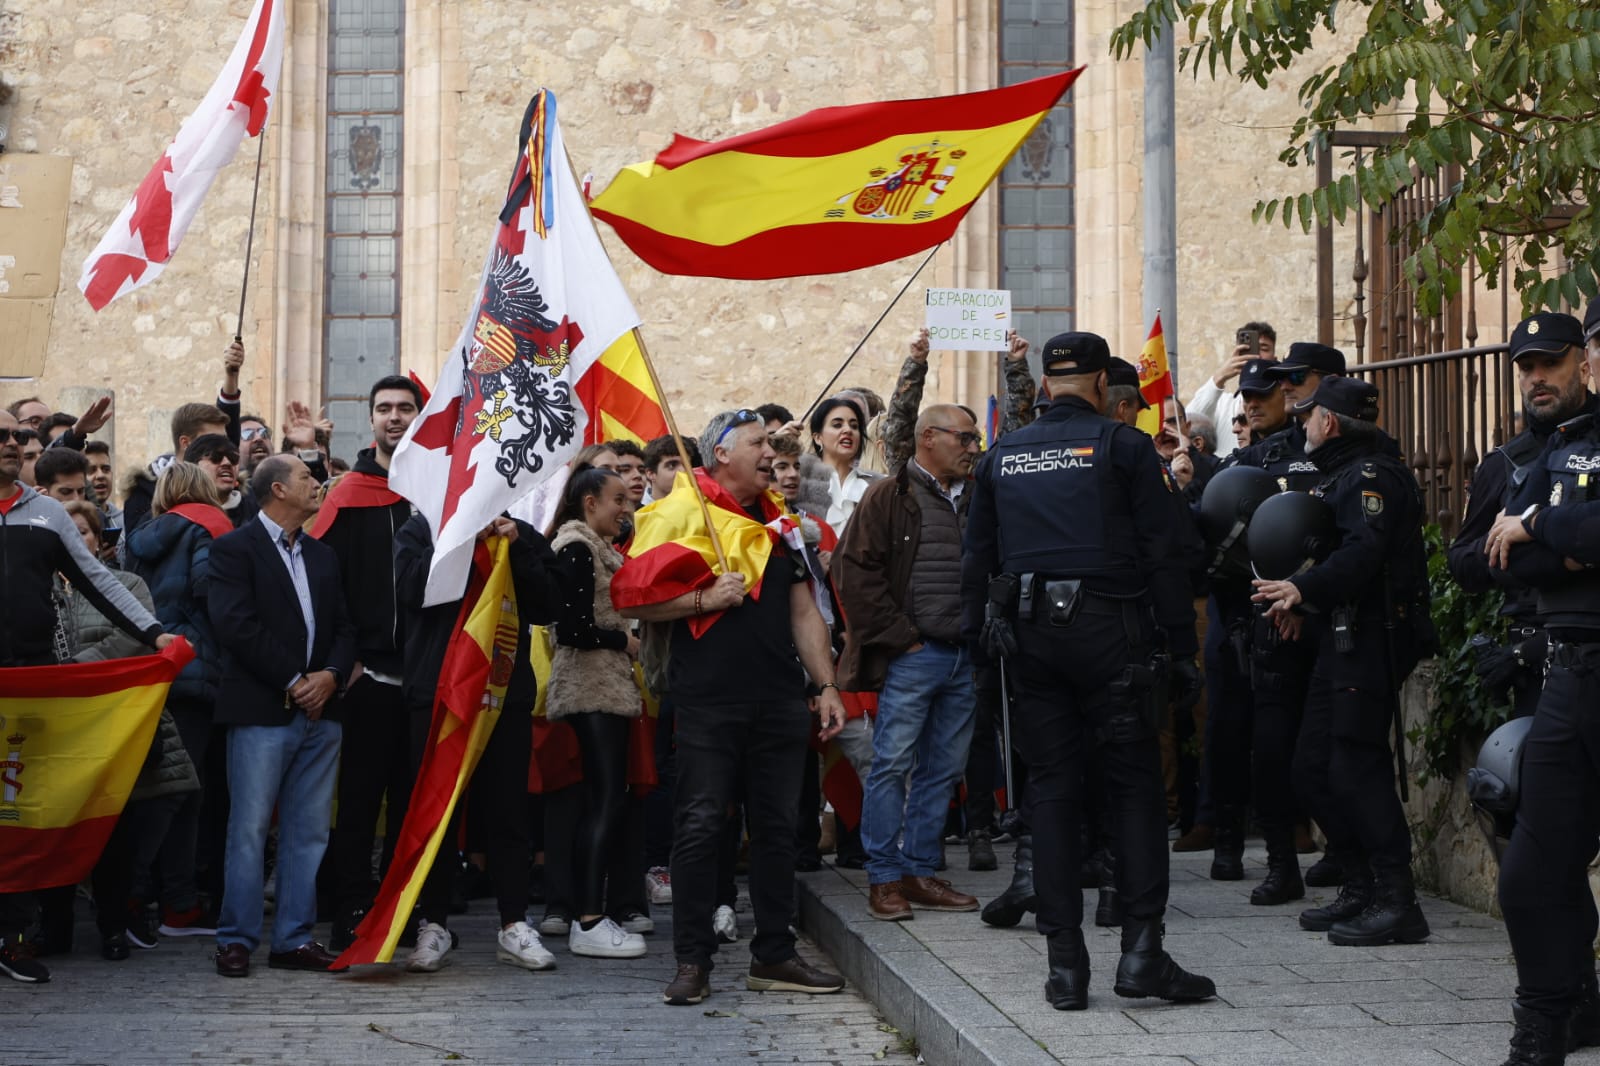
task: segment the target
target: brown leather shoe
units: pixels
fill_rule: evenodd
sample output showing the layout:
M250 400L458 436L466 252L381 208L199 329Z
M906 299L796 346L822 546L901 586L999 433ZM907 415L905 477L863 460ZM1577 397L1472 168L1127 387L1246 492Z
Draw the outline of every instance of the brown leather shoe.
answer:
M242 944L234 943L218 946L215 953L215 962L217 973L225 977L245 977L249 975L250 951Z
M664 1002L669 1005L691 1005L700 1003L710 994L709 979L710 967L693 963L679 963L675 978L665 989L663 995Z
M1213 828L1208 825L1196 823L1188 832L1178 838L1172 845L1171 850L1176 853L1204 851L1213 850L1215 843Z
M870 885L868 902L870 915L878 920L893 921L913 920L914 915L902 892L902 881L893 881Z
M313 940L292 951L269 954L268 961L269 968L322 972L331 972L337 957L318 942Z
M836 992L843 988L845 981L841 976L817 969L796 956L777 964L767 965L752 961L747 978L747 989L754 991L785 991L812 994L827 994Z
M904 898L912 907L929 910L958 912L975 911L979 906L978 898L954 890L948 881L930 877L902 877L901 891Z

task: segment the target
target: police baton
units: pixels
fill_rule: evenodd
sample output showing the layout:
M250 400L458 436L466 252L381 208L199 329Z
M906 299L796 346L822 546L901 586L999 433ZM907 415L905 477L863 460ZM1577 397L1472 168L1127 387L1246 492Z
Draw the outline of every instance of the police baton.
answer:
M1390 568L1386 565L1381 572L1384 590L1385 621L1384 625L1386 674L1400 797L1403 803L1409 801L1409 791L1403 715L1400 697L1400 681L1396 674L1395 621L1395 607Z
M1004 781L1006 792L1006 810L1015 810L1020 807L1014 789L1013 762L1009 688L1006 667L1006 661L1003 656L999 661L999 683L1000 691Z

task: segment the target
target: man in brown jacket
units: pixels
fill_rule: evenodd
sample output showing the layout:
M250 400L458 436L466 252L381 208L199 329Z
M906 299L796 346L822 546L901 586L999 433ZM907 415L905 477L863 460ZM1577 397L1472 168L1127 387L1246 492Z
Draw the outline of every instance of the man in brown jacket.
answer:
M870 883L869 912L876 918L895 921L913 918L912 907L951 911L976 910L978 900L933 877L940 855L940 839L951 790L964 767L974 725L973 664L961 637L960 566L969 477L979 452L975 418L965 407L937 404L922 411L915 428L916 453L894 477L875 482L863 497L834 555L833 574L849 625L839 681L850 691L881 690L873 738L874 758L864 789L862 831Z

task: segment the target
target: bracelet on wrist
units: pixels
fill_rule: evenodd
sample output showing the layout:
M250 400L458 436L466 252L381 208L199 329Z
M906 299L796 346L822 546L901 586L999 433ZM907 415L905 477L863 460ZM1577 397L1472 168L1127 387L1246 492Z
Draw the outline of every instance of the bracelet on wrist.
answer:
M694 614L699 616L702 612L702 600L703 590L695 590Z
M836 691L839 691L839 687L834 681L829 681L820 684L818 687L819 692L824 689L832 688Z

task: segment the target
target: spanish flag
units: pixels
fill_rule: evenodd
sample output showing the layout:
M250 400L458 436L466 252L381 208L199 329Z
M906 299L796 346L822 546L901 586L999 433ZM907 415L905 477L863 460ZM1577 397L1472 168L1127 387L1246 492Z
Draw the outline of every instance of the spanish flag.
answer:
M519 622L510 571L507 539L495 537L476 545L469 581L458 622L443 659L428 743L391 864L372 907L356 931L356 941L339 957L334 968L390 961L444 836L453 811L471 777L499 717L516 654Z
M1165 402L1175 396L1159 311L1157 311L1152 327L1142 349L1138 366L1141 395L1151 406L1139 413L1137 426L1152 437L1159 432L1167 408Z
M680 472L669 495L642 508L635 515L635 530L624 566L613 576L611 590L614 604L621 610L637 606L664 603L686 593L709 587L717 577L718 558L686 472ZM775 539L799 537L799 525L778 494L770 489L759 498L766 524L754 521L714 479L698 468L694 471L732 572L742 574L746 595L759 600L761 582ZM696 639L721 617L720 611L685 618Z
M77 883L87 877L100 856L144 764L170 684L195 653L181 637L155 655L90 663L0 670L0 893L13 893Z
M659 398L650 378L636 330L619 336L577 383L576 394L589 414L584 441L585 445L629 438L641 446L669 433Z
M591 204L592 213L608 222L639 257L663 273L743 279L764 279L840 272L871 266L922 251L950 237L967 211L1081 72L1081 68L997 89L948 97L881 102L816 110L777 125L713 143L679 136L652 161L626 167Z

